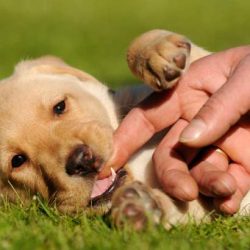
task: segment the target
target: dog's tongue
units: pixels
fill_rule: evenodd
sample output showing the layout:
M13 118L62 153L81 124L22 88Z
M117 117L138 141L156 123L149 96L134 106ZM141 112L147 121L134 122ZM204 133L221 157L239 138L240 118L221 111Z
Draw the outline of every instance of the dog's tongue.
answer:
M91 199L92 199L102 194L111 186L115 179L116 175L116 174L112 167L111 170L112 175L106 178L101 180L97 180L95 181L93 189L92 188Z

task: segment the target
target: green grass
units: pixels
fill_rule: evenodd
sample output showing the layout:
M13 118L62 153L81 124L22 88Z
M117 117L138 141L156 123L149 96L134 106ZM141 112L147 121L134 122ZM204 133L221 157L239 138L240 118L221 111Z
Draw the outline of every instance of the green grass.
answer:
M140 233L136 233L128 228L123 230L117 230L104 221L103 218L92 218L85 215L81 215L73 217L59 215L54 209L48 207L43 203L34 201L28 208L24 208L19 205L13 205L7 204L0 210L0 249L75 249L98 249L102 250L111 249L141 249L145 250L150 249L174 249L178 250L199 249L249 249L250 245L250 217L240 218L219 218L212 223L198 226L190 224L185 226L179 226L167 232L162 227L154 228L150 228Z
M53 54L61 57L69 63L90 73L111 86L115 87L136 82L127 69L125 58L126 49L131 40L142 32L155 28L163 28L184 34L200 45L212 51L250 43L249 31L250 27L250 2L246 0L212 0L208 1L194 0L129 0L125 1L103 0L21 0L0 0L0 78L4 77L10 74L13 69L13 65L21 59L32 58L46 54ZM102 218L89 218L85 215L80 215L74 218L67 216L59 215L55 210L47 208L34 201L30 207L24 208L19 205L11 205L7 203L0 209L0 249L146 249L250 249L250 218L220 218L210 224L179 226L166 233L162 228L149 229L142 233L136 233L130 230L117 230L113 228Z
M11 72L15 63L21 59L40 56L46 54L53 54L61 57L71 64L81 68L113 86L130 83L136 81L128 71L125 60L126 50L131 40L141 33L154 28L163 28L184 34L200 45L213 51L250 42L249 32L250 24L250 17L249 13L250 5L249 0L211 0L207 1L195 0L129 0L125 1L101 0L0 0L0 77L6 76Z

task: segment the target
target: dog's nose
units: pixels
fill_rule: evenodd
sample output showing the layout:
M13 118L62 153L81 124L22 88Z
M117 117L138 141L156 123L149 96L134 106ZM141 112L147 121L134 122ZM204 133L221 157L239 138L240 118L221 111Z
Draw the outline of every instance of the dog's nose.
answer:
M82 145L77 147L71 152L71 153L68 158L66 165L66 170L67 174L72 175L78 175L83 176L92 173L97 173L101 166L103 162L101 158L95 155L94 154L90 148L86 145Z

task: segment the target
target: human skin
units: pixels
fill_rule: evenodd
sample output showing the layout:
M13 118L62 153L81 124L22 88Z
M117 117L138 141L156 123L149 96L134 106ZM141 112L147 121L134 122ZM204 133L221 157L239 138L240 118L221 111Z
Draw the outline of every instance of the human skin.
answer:
M191 65L189 70L180 80L176 87L165 92L153 94L139 106L130 111L114 134L114 153L100 174L100 178L109 175L109 170L111 166L116 169L120 168L129 158L138 149L157 132L169 126L173 125L156 149L153 156L154 165L160 182L165 192L178 199L185 201L189 201L197 198L199 192L212 197L217 208L223 212L233 214L238 210L241 200L250 188L250 156L249 152L250 146L250 121L248 113L250 106L250 46L243 46L212 54L196 61ZM218 151L215 147L222 149L228 157ZM192 164L191 170L187 167Z

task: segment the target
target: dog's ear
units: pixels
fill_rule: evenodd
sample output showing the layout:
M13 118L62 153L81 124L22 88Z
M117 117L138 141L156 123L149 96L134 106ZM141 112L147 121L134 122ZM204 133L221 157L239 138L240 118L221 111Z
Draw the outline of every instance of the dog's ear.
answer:
M37 73L54 74L59 74L72 75L76 77L80 80L83 81L88 81L97 82L99 81L92 76L82 71L75 68L71 67L64 62L64 61L59 58L52 56L45 56L34 60L32 60L24 61L18 64L15 69L15 74L23 73L25 71L33 72Z

